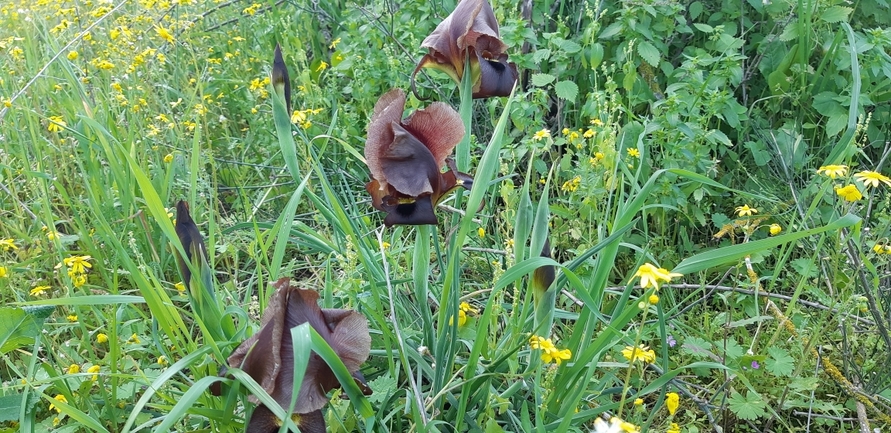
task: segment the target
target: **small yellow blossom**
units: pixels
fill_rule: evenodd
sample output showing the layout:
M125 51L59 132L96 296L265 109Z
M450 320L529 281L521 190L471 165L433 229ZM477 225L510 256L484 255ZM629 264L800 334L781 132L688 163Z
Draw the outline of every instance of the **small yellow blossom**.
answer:
M67 372L69 374L76 374L80 372L80 366L77 364L72 364L68 367Z
M676 423L670 423L670 427L666 430L666 433L681 433L681 431L679 425Z
M774 223L769 226L769 232L771 235L775 235L779 234L782 230L782 226L780 224Z
M168 154L164 156L163 161L166 163L170 163L172 162L174 158L173 154Z
M71 314L66 317L69 322L77 322L78 320L78 316L75 314Z
M638 427L631 423L626 422L617 417L611 417L608 423L601 418L597 418L594 423L594 429L591 433L639 433Z
M574 178L567 181L561 186L561 190L567 192L575 192L579 188L581 180L580 176L575 176Z
M882 245L877 243L877 244L874 245L873 250L876 254L883 254L885 251L885 247Z
M316 69L316 72L320 72L323 71L329 67L329 65L327 62L323 61L321 61Z
M174 288L181 294L185 292L186 288L185 284L183 282L179 282L174 285Z
M341 42L341 38L336 38L330 43L329 48L330 49L336 49L337 45Z
M840 176L844 176L847 174L848 168L846 165L829 165L825 166L821 166L817 171L818 174L822 174L827 176L833 179Z
M641 278L641 286L644 288L649 288L651 287L659 289L660 281L668 283L672 278L681 277L683 274L676 273L672 273L663 268L658 268L650 263L646 263L640 266L634 276Z
M252 16L256 14L258 10L262 5L258 3L253 3L250 7L246 8L241 12L246 15Z
M46 285L40 285L42 286L37 286L30 290L30 295L36 297L42 296L45 292L51 289L51 287Z
M873 171L862 171L855 174L854 173L854 177L868 187L877 188L881 182L887 186L891 186L891 178L885 176L880 173Z
M484 228L483 227L479 227L477 231L477 233L480 238L484 238L486 233Z
M737 213L737 215L741 217L746 216L753 216L753 215L758 213L758 210L755 208L750 208L747 203L746 205L736 207L735 210Z
M70 268L72 272L79 273L86 273L86 268L92 268L92 264L88 262L92 257L89 255L85 255L83 256L74 256L67 258L63 259L64 264Z
M166 356L162 355L157 358L157 364L162 365L160 366L165 366L169 364L168 360L167 360Z
M842 198L846 201L853 202L862 199L863 197L862 193L859 190L854 184L849 184L844 187L836 187L835 191L838 196Z
M602 126L603 124L603 123L599 118L595 118L591 120L590 123L591 124L595 126Z
M98 365L93 365L87 369L87 372L92 374L91 381L96 381L98 377L98 374L100 370L100 366Z
M627 152L629 156L636 158L639 158L640 156L640 151L636 148L628 148Z
M107 342L108 340L108 336L104 333L99 333L96 335L96 339L97 343L102 344Z
M47 239L50 241L54 241L60 238L60 233L54 230L50 231L49 230L46 234Z
M659 299L658 295L654 294L652 294L648 297L648 301L651 305L655 305L658 304L659 300Z
M533 139L535 141L539 141L545 138L550 138L551 136L551 131L548 129L541 129L534 134Z
M128 343L140 344L141 341L140 340L137 334L133 333L135 334L130 335L132 336L128 339Z
M544 351L541 356L542 361L548 363L554 362L558 365L560 365L562 361L571 359L571 353L570 349L556 350L552 350Z
M669 415L673 416L676 412L678 408L679 404L679 395L674 392L670 392L666 394L666 398L665 402Z
M642 344L637 347L627 346L621 351L622 355L629 361L633 362L638 361L645 363L653 363L656 358L655 352Z
M0 278L4 278L7 277L8 273L7 268L4 266L0 266Z
M391 244L388 242L385 241L381 242L381 249L383 249L385 250L391 247Z
M0 239L0 248L4 251L17 250L18 248L15 244L15 240L10 238L6 239Z
M79 55L80 54L76 51L70 51L67 55L68 60L73 61L77 59Z
M59 132L63 131L67 124L61 116L49 116L49 122L47 128L48 132Z
M534 335L530 337L530 347L533 349L550 350L555 348L552 342L549 338L544 338Z
M155 26L155 30L158 36L160 37L169 43L173 43L175 41L174 37L170 32L169 30L163 27L159 26Z
M67 399L64 395L58 394L53 397L55 401L63 403L68 403ZM49 409L50 411L55 410L58 412L56 413L61 413L61 409L55 406L55 404L50 404Z
M114 64L107 60L102 60L95 64L97 68L103 70L109 70L114 68Z
M641 398L636 398L633 403L636 406L641 406L644 404L644 400Z

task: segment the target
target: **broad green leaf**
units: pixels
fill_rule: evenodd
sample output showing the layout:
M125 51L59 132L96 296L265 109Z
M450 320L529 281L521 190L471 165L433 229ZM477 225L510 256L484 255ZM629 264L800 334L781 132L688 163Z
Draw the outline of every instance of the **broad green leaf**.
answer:
M17 420L21 409L22 397L21 395L8 395L0 397L0 422Z
M578 86L573 82L568 80L564 80L557 83L555 87L556 94L559 98L570 101L575 101L577 97L578 93Z
M533 86L541 87L545 86L553 82L556 78L555 76L548 74L542 73L532 74L531 79Z
M3 307L0 310L0 354L4 354L19 348L33 343L35 337L39 335L44 321L54 309L54 307L33 307L27 310L23 308Z
M705 33L711 33L715 30L714 29L713 27L707 24L701 23L694 23L693 26L699 30Z
M648 41L643 41L638 44L637 49L639 54L649 65L654 67L658 67L660 60L660 52L653 44Z
M753 392L748 392L746 396L741 395L739 392L733 391L728 401L728 407L738 418L746 420L754 420L766 415L765 408L766 404L762 398L757 394Z
M768 371L777 376L789 377L794 370L794 358L789 355L788 351L780 347L772 346L767 351L770 356L765 362L767 371Z
M820 19L828 23L836 23L846 21L853 10L852 8L843 6L833 6L828 8L821 14Z

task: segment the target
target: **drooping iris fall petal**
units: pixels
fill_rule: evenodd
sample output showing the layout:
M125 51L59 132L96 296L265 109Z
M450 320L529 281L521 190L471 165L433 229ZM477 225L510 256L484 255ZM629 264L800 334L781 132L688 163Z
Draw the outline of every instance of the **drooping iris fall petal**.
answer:
M371 340L365 317L355 311L338 309L321 309L317 303L319 296L316 291L300 289L290 284L289 278L282 278L272 285L276 288L263 315L261 330L237 347L228 359L229 367L240 367L253 378L284 408L289 407L292 396L294 367L293 348L290 329L307 322L322 336L344 363L364 391L369 391L358 368L369 356ZM330 368L320 356L312 352L296 401L294 413L299 415L299 423L303 432L324 431L324 421L319 411L328 401L326 393L340 385ZM281 425L275 416L266 408L257 407L248 425L256 426L256 430L248 429L249 432L266 432L270 425ZM256 404L260 402L252 395L249 399ZM306 426L302 425L303 420L310 423Z
M464 135L464 124L457 112L446 104L437 102L402 119L405 102L405 93L399 89L393 89L381 97L375 107L368 129L365 151L366 162L373 178L365 187L372 197L372 204L376 209L389 213L384 222L389 226L394 224L413 225L438 223L433 209L443 195L458 186L470 187L473 177L457 171L447 158ZM444 173L440 172L444 164L450 168Z
M273 66L271 73L271 81L276 92L280 94L284 101L289 115L292 111L291 102L291 92L289 74L282 54L280 45L276 43Z
M422 42L422 46L430 51L419 62L412 76L412 83L414 87L414 77L421 68L430 67L444 72L459 83L464 72L466 57L470 60L474 99L496 96L508 96L518 76L516 65L507 61L508 57L505 52L508 47L500 38L497 21L492 8L487 0L461 0L451 14L437 26L435 30Z

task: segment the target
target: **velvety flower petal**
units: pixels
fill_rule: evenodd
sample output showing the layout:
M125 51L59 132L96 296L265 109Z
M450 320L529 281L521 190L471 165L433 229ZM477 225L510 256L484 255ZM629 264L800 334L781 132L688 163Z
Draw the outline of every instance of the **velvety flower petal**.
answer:
M282 422L264 405L260 405L255 408L250 419L246 429L246 433L277 433L280 429ZM302 433L326 433L326 428L324 418L320 409L306 414L301 414L293 419Z
M381 97L375 105L373 114L368 126L366 142L364 152L367 164L371 172L373 178L379 181L379 188L384 189L388 181L384 173L380 160L383 152L393 141L394 136L392 124L401 122L405 101L405 93L400 89L392 89Z
M397 123L392 123L393 141L381 155L380 164L388 183L401 193L411 197L415 197L425 194L432 194L437 185L441 166L437 166L433 155L427 147L413 135Z
M283 278L272 284L276 289L263 316L261 330L241 344L228 359L229 367L240 367L259 383L282 407L289 407L293 386L293 344L289 329L307 322L325 339L351 372L355 373L369 355L371 339L364 316L352 310L322 310L317 303L319 296L316 291L300 289L291 285L289 279ZM295 414L307 414L320 410L327 402L327 392L339 386L337 379L322 358L312 352L296 402ZM251 401L258 403L255 397L251 396Z
M465 128L459 113L446 103L434 102L426 108L415 112L402 122L405 128L409 132L426 146L433 155L437 172L444 165L446 159L465 135Z
M482 98L498 96L509 96L518 78L518 72L515 64L506 61L506 54L502 59L496 60L492 60L480 58L479 63L480 73L481 77L473 93L473 98Z

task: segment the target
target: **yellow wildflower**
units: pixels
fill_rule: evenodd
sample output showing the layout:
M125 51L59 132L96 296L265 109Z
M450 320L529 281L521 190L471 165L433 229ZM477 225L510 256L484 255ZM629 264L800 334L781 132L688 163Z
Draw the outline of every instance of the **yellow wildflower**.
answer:
M108 336L104 333L99 333L96 335L96 339L97 343L102 344L107 342L108 340Z
M541 129L534 134L533 139L535 141L539 141L545 138L549 138L551 137L551 133L549 129Z
M37 286L30 290L30 295L36 297L42 296L45 292L51 289L51 287L46 285L40 285L42 286Z
M623 349L621 353L627 360L632 362L639 361L646 363L653 363L656 358L655 352L642 344L637 347L627 346Z
M155 26L155 30L159 37L160 37L169 43L173 43L175 41L174 37L170 32L169 30L163 27L159 26Z
M740 217L747 216L751 216L758 213L758 210L755 208L750 208L746 203L745 205L736 207L735 210Z
M328 68L329 64L327 62L323 61L321 61L318 67L317 66L316 72L320 72L323 71Z
M679 404L679 395L674 392L670 392L666 394L666 398L665 402L669 415L673 416L676 412L678 408Z
M650 263L646 263L641 265L633 277L639 277L641 280L641 286L644 288L649 288L651 287L659 289L660 280L667 283L673 278L682 276L682 274L676 273L672 273L663 268L658 268Z
M73 61L77 59L79 55L80 54L76 51L70 51L67 56L68 60Z
M53 397L55 401L68 404L67 398L64 395L58 394ZM55 410L58 412L56 413L61 413L61 409L55 406L55 404L50 404L49 409L50 411Z
M486 233L484 228L483 227L479 227L477 231L477 233L480 238L484 238Z
M174 158L173 154L168 154L164 156L163 161L166 163L170 163L172 162Z
M71 314L66 317L69 322L77 322L78 320L78 316L75 314Z
M185 285L183 282L179 282L175 284L174 287L180 294L184 293L186 289Z
M85 255L83 256L74 256L67 258L63 259L64 264L70 268L72 272L77 273L86 273L86 268L92 268L92 266L88 261L92 259L90 255Z
M129 343L140 344L141 341L140 340L137 334L133 333L131 336L128 340Z
M859 190L854 184L849 184L844 187L836 187L835 191L838 196L842 198L846 201L853 202L862 199L863 197L862 193Z
M854 173L854 177L864 183L867 187L871 187L875 188L879 186L880 183L884 183L887 186L891 186L891 178L885 176L880 173L873 171L862 171L855 174Z
M98 374L100 370L100 366L98 365L93 365L87 369L87 372L92 374L91 381L96 381L98 377Z
M59 132L63 131L67 124L61 116L49 116L49 122L47 128L48 132Z
M666 433L681 433L681 431L679 425L676 423L671 423L669 428L666 431Z
M636 398L633 403L636 406L641 406L644 404L644 400L641 398Z
M160 366L165 366L169 364L168 360L167 360L166 356L162 355L157 358L157 364L162 365Z
M571 351L568 349L558 350L554 349L544 351L541 356L542 361L548 363L553 362L560 365L563 360L567 360L571 359Z
M638 427L631 423L626 422L617 417L611 417L608 423L601 418L597 418L594 423L594 429L591 433L639 433Z
M828 165L826 166L821 166L817 171L818 174L822 174L827 176L833 179L840 176L846 176L848 168L846 165Z
M333 40L329 46L329 49L336 49L337 45L341 42L341 38L337 38Z
M652 294L648 297L648 301L651 305L655 305L658 304L659 300L659 299L658 295L654 294Z
M0 247L4 251L5 251L15 250L19 248L15 245L15 240L10 238L8 239L0 239Z
M77 364L72 364L68 367L67 372L69 374L76 374L80 372L80 366Z
M639 158L640 156L640 151L636 148L628 148L627 151L628 155L635 158Z
M0 278L4 278L7 277L8 273L7 268L4 266L0 266Z

